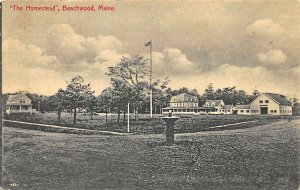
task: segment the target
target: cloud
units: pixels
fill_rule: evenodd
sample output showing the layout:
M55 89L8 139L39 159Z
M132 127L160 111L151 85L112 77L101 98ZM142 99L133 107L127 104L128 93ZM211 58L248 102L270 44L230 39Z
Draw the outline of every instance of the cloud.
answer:
M8 38L3 41L3 51L5 52L3 56L3 92L12 92L20 90L26 90L31 92L35 92L47 95L54 94L57 89L64 88L66 81L71 79L75 75L79 74L85 77L85 79L93 85L97 91L102 89L108 86L110 81L105 74L108 66L114 65L120 60L122 56L130 56L125 53L119 53L118 50L122 49L122 43L115 37L111 35L109 36L99 35L95 37L87 37L75 33L73 29L70 25L63 24L61 25L53 25L49 28L47 36L47 42L44 47L40 47L34 44L26 43L14 38Z
M72 70L79 70L83 68L88 64L94 64L102 53L100 52L108 50L117 51L122 49L122 43L115 36L109 35L110 36L99 35L95 37L86 37L82 35L76 33L70 25L66 24L53 24L49 29L46 38L46 42L45 49L48 54L56 56L63 68L66 67L65 71Z
M251 94L254 88L256 88L261 92L271 92L283 94L289 96L293 96L299 92L300 88L298 84L300 78L295 75L295 74L288 71L284 71L276 73L263 66L250 67L244 66L237 66L229 64L224 64L212 71L203 72L197 75L173 76L170 77L171 84L172 88L179 88L184 86L193 89L197 89L200 94L202 94L206 88L208 84L212 82L215 89L219 88L230 87L236 86L237 89L245 90L247 93Z
M292 74L293 73L297 75L298 75L299 79L299 83L300 81L300 66L296 67L291 69Z
M247 27L248 28L246 29L249 34L268 35L271 34L279 34L283 32L283 30L282 26L274 22L273 20L269 19L262 19L260 20L256 20L254 23Z
M257 58L260 62L265 63L271 64L274 65L278 65L283 63L286 62L287 57L285 53L279 49L273 49L265 53L259 53L257 54Z
M175 75L173 76L183 75L190 74L188 75L193 75L198 73L202 70L201 69L197 63L190 61L184 53L180 50L176 48L167 48L159 52L153 52L153 70L155 74L166 76Z
M3 41L3 52L5 52L4 56L3 61L11 64L18 63L25 65L28 67L47 67L50 65L56 64L58 61L56 57L54 56L47 55L45 51L41 48L33 44L25 44L20 41L20 40L13 38L9 38Z

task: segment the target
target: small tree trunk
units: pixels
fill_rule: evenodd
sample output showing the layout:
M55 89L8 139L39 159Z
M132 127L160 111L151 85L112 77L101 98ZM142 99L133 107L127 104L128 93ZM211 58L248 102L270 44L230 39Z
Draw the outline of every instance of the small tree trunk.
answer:
M119 123L120 119L120 110L118 110L118 112L117 123Z
M139 110L137 106L136 111L136 115L135 113L136 116L135 118L137 122L138 120L138 112Z
M107 123L107 119L108 109L106 107L105 120L106 124Z
M62 111L58 110L58 125L60 125L61 119L61 112Z
M90 119L93 120L93 112L90 112Z
M76 115L77 111L76 110L76 106L74 109L74 116L73 123L73 127L75 127L76 123Z
M124 107L123 112L123 123L125 123L126 115L126 107Z
M137 118L136 114L137 110L136 111L136 106L134 104L134 118L137 122Z

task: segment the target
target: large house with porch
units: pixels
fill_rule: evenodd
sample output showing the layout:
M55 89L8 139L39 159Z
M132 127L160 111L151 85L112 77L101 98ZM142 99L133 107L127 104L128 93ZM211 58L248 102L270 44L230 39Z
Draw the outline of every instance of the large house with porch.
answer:
M163 108L162 110L163 114L169 113L170 111L174 113L175 114L195 114L199 112L200 110L198 97L191 95L187 93L183 93L172 97L170 101L170 107Z
M7 114L22 113L34 113L32 112L36 110L33 110L31 101L32 102L30 98L24 93L21 93L13 95L8 95L8 97L7 101L5 105L5 111Z
M182 93L184 94L177 95L172 97L170 101L170 107L163 108L163 114L169 113L170 111L175 114L232 114L233 108L232 104L226 107L227 108L224 107L225 105L223 101L221 100L208 100L204 103L203 107L199 107L199 101L197 97L189 94L187 93ZM226 111L222 111L223 107Z

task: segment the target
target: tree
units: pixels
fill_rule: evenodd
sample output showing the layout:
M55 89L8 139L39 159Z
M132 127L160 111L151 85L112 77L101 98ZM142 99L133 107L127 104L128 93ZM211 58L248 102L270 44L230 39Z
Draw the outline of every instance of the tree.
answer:
M58 125L60 125L61 121L61 114L65 106L65 91L61 89L59 89L56 93L55 95L49 97L49 103L50 101L52 106L53 104L56 108L55 109L57 112L58 121Z
M224 102L226 104L231 104L235 105L237 100L237 92L236 87L227 87L222 90L222 94L221 98Z
M255 88L252 93L252 95L256 97L259 96L260 92Z
M247 95L245 91L243 90L238 90L237 92L236 101L234 101L238 104L248 104L250 103Z
M145 98L150 86L146 79L149 74L149 67L147 64L147 60L140 56L136 55L131 57L123 57L119 63L116 66L107 68L109 69L108 76L112 77L111 78L112 86L117 102L114 95L114 103L117 108L118 112L118 119L121 110L123 110L125 116L126 107L128 103L132 104L136 113L138 113L138 109L140 104Z
M213 85L214 84L210 83L207 88L208 89L205 89L203 96L205 99L213 100L217 97L215 97L214 87L213 89Z
M66 89L65 92L65 100L67 104L72 110L73 108L74 114L73 123L73 127L75 127L76 123L76 119L77 109L85 107L88 100L90 100L90 97L92 97L94 93L94 91L92 91L89 82L87 85L84 80L81 76L77 75L68 82L66 83L68 84Z
M87 95L86 102L85 106L87 110L90 115L90 119L93 120L93 116L95 112L99 107L98 101L96 97L93 95L89 95L88 97Z
M105 121L107 124L107 113L110 112L111 108L113 104L112 97L113 99L113 92L111 87L104 89L102 92L97 98L100 109L105 112Z

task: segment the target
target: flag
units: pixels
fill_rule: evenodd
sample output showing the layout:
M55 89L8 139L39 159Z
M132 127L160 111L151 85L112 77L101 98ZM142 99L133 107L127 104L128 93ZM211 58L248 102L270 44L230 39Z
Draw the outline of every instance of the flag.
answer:
M151 41L145 43L145 47L150 46L151 45Z

